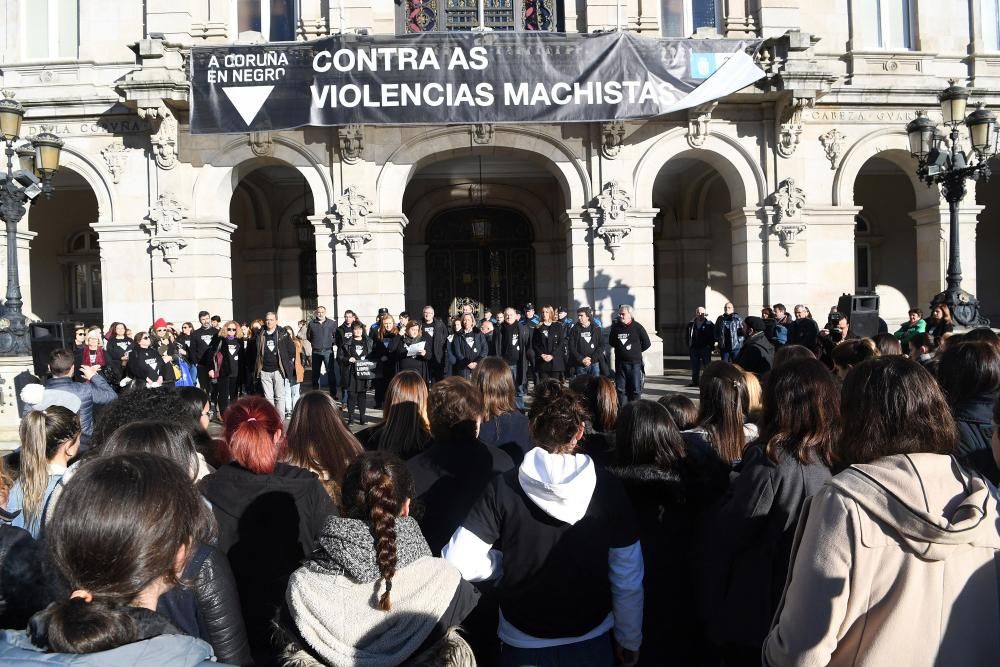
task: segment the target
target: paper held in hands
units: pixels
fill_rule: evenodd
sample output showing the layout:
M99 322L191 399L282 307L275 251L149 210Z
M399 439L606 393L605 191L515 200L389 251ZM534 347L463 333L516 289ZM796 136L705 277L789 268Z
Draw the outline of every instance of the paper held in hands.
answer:
M407 357L410 358L416 357L423 353L425 348L425 341L421 341L407 346Z

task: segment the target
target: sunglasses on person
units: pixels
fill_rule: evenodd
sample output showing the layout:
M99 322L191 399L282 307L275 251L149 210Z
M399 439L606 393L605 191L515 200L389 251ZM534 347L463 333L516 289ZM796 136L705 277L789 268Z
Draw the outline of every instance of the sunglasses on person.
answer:
M233 327L228 327L227 326L226 331L230 331L234 332L237 331L237 328Z
M155 330L157 334L158 333L166 332L168 330L165 328L158 328Z

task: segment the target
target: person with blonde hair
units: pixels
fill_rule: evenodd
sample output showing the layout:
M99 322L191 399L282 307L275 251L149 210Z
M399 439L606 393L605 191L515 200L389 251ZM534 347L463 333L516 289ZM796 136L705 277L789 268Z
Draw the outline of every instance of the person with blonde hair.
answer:
M381 315L374 330L371 335L372 347L369 359L376 361L374 376L374 408L383 409L385 396L389 384L396 373L399 359L402 353L402 337L397 328L394 318L386 312Z
M36 407L28 412L22 419L20 427L20 475L9 491L6 508L9 513L19 512L12 525L26 529L37 539L41 535L46 506L56 486L61 480L72 458L76 455L80 444L81 426L79 416L67 408L59 405L52 405L42 408Z
M220 420L231 402L235 401L238 396L238 387L244 350L241 338L240 325L231 319L223 325L212 349L212 368L209 376L217 381L218 393L218 415Z

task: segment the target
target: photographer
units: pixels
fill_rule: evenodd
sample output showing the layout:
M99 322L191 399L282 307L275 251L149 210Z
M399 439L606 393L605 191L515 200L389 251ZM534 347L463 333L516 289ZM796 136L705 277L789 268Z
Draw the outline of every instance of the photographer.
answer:
M770 371L773 364L775 346L768 337L766 333L767 323L761 318L750 316L745 319L743 323L745 335L745 340L740 353L735 362L745 370L759 376Z
M834 367L832 356L832 351L839 343L848 338L850 323L846 315L837 311L834 311L829 314L827 325L819 332L819 341L821 348L821 353L820 358L829 368L833 369Z

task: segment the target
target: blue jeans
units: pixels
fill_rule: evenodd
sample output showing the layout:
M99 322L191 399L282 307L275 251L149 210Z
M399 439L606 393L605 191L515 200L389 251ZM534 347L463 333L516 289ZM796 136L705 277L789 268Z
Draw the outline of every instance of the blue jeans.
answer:
M739 348L732 351L728 351L720 350L721 360L730 363L734 363L739 354L740 350Z
M583 366L576 366L574 369L576 375L591 375L596 377L600 377L600 365L596 362L592 362L589 367Z
M692 382L695 386L699 384L701 370L711 362L711 349L692 349L689 354L691 363L692 377Z
M619 399L619 406L623 405L628 401L638 400L641 396L643 385L644 375L642 363L618 363L616 366L615 383Z
M501 648L500 663L501 667L613 667L614 659L610 632L593 639L566 645L533 649L523 649L504 644Z
M312 389L316 390L320 388L321 371L325 366L327 384L332 396L335 395L336 380L337 372L337 366L332 352L322 353L312 352Z

